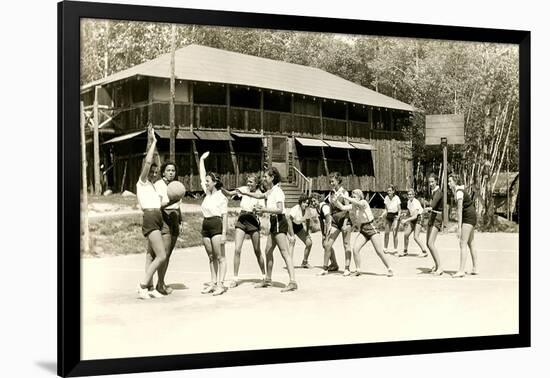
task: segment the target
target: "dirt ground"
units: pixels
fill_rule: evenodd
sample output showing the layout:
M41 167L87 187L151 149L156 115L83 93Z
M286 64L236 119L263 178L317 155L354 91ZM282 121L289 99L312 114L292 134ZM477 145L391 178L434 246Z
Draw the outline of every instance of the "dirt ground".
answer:
M314 233L314 244L310 259L313 269L295 269L299 291L280 294L280 289L289 281L281 256L276 250L274 273L275 288L256 289L252 286L259 281L260 273L249 240L245 240L241 262L240 276L245 279L241 285L218 297L200 294L203 283L209 280L208 259L202 247L185 248L174 251L166 281L176 289L170 296L144 301L136 299L136 286L143 274L144 254L81 260L82 284L82 359L143 356L338 344L518 333L518 233L476 233L480 274L459 279L450 278L458 265L458 243L455 234L444 234L437 238L445 274L439 278L426 273L432 265L431 258L388 256L396 275L390 278L384 276L385 269L369 243L362 251L363 276L357 277L343 277L341 272L322 277L317 276L322 260L320 233ZM230 242L227 246L228 278L232 276L233 253L234 244ZM343 268L345 258L340 237L335 244L339 265ZM303 247L298 241L294 258L295 266L301 262ZM416 254L419 250L411 238L409 253ZM262 237L262 250L266 241Z

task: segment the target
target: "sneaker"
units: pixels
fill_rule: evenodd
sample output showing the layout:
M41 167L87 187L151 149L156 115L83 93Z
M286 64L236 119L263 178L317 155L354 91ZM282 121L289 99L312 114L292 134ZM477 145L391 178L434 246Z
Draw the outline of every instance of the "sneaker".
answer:
M149 299L152 297L149 294L149 292L148 288L142 288L141 285L138 284L137 289L137 294L139 299L144 299L142 300Z
M398 254L397 256L399 257L403 257L408 256L408 252L407 251L403 251L403 252Z
M307 261L303 261L301 265L301 268L307 269L311 269L312 267Z
M170 294L174 291L173 290L171 287L164 285L166 286L157 286L156 289L157 292L165 296ZM154 290L155 289L150 289L150 291Z
M150 297L155 298L161 298L165 296L156 289L153 290L150 290L149 293Z
M424 258L428 256L428 252L424 251L420 254L419 253L419 257L420 257Z
M343 273L343 276L350 276L351 272L350 273L349 269L345 269Z
M389 252L387 248L383 248L383 252L384 254L388 254Z
M394 273L392 269L390 267L387 271L387 277L393 277Z
M358 271L355 271L351 273L351 276L354 277L360 276L362 274Z
M294 291L298 289L297 283L293 281L290 281L287 286L285 286L282 290L281 288L281 292L285 292Z
M215 290L216 286L214 283L210 283L206 285L205 286L201 291L202 294L207 294L211 293Z
M333 271L337 271L339 270L339 266L336 264L330 264L328 267L328 271L332 272Z
M263 279L262 281L254 286L256 288L266 288L272 286L272 282L271 280Z
M326 269L324 269L316 275L320 276L324 276L329 274L329 271Z
M221 285L216 285L215 289L213 291L213 296L216 296L224 294L227 290L227 288L225 286Z
M229 281L227 287L230 288L234 288L238 286L239 282L237 279L234 279Z

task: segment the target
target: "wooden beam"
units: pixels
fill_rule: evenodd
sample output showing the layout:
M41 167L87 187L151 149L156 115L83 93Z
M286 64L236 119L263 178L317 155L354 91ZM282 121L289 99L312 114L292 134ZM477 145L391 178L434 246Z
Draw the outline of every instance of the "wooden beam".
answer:
M368 125L369 123L368 138L369 140L372 139L372 132L374 123L373 122L373 109L372 107L368 107Z
M264 91L262 90L260 90L260 134L263 135L264 133Z
M175 160L175 140L176 136L175 113L175 47L176 29L176 25L172 23L171 34L171 48L170 71L170 92L169 113L170 135L169 157L172 162L176 161Z
M228 141L230 152L235 174L235 187L236 189L239 185L239 170L238 161L237 159L232 141Z
M228 133L230 130L230 85L228 84L226 84L226 122Z
M345 112L346 130L346 141L349 142L349 133L350 129L349 120L349 103L345 103Z
M99 122L98 99L100 86L96 86L95 89L94 99L93 124L94 125L93 132L93 141L94 163L94 190L96 195L101 195L101 181L99 155Z
M189 81L189 93L190 99L189 97L190 103L190 131L193 132L194 124L194 86L192 81Z
M327 160L325 153L324 147L321 147L322 159L325 172L325 174L327 177L329 176L329 172Z
M198 173L199 169L199 165L200 159L196 145L196 141L195 140L191 140L192 154L194 155L195 159L195 163L197 171ZM191 189L189 190L193 191L193 187L192 180L190 184Z
M322 100L320 100L319 103L319 117L321 128L321 139L324 139L324 132L323 119L322 104Z
M349 149L347 149L347 154L348 160L350 164L351 169L351 173L354 177L355 176L354 169L353 161L351 157L351 154Z
M83 249L85 253L88 253L90 249L89 240L89 231L88 208L88 196L87 173L87 163L85 135L85 123L86 123L84 111L84 106L82 100L80 103L80 119L81 145L82 179L83 190L82 191L82 201L81 216L83 231Z

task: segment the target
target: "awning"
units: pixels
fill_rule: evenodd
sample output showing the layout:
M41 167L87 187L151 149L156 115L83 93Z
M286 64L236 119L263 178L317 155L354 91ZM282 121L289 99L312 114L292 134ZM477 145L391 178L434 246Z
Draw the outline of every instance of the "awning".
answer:
M346 142L342 141L334 141L324 140L325 143L331 147L336 148L350 149L354 149L354 147L350 144Z
M303 146L308 147L327 147L327 144L321 140L317 139L304 138L300 138L296 137L295 139Z
M186 130L178 130L176 134L176 139L181 140L196 140L197 138L193 132ZM170 139L170 130L164 129L160 129L162 130L155 130L155 132L160 138L165 139Z
M209 140L230 141L234 141L229 132L223 131L194 131L195 135L200 139L203 140Z
M231 134L240 138L262 138L262 135L257 133L246 133L232 132Z
M101 144L106 144L119 142L122 141L131 139L141 134L146 132L146 130L142 130L140 131L134 132L122 135L108 140Z
M352 141L351 145L357 149L364 150L375 150L374 146L370 145L372 144L357 143L353 143Z

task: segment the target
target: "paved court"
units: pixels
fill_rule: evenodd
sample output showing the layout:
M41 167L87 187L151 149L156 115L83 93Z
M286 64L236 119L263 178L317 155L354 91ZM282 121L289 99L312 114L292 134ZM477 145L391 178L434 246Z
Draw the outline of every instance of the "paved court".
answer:
M254 289L254 284L259 281L260 274L249 240L245 240L241 262L241 277L247 279L241 285L218 297L200 294L203 283L209 280L208 259L202 246L174 251L166 281L177 289L170 296L144 301L136 299L135 288L143 272L144 254L126 256L82 259L82 359L89 359L206 352L317 345L517 333L518 326L518 234L476 233L480 275L454 279L449 276L457 269L459 253L455 234L443 234L437 239L446 275L437 278L425 272L432 266L431 258L388 256L396 276L389 278L384 276L385 269L369 242L362 252L363 275L359 277L343 277L341 271L324 277L316 276L322 264L320 234L316 232L310 262L315 269L296 269L299 290L291 293L279 293L288 280L282 257L275 251L274 288ZM228 277L232 277L233 243L227 243ZM335 244L339 264L342 270L345 258L340 237ZM298 240L294 260L296 266L301 262L303 247ZM419 250L411 238L409 253L416 254ZM266 242L262 238L262 250Z

